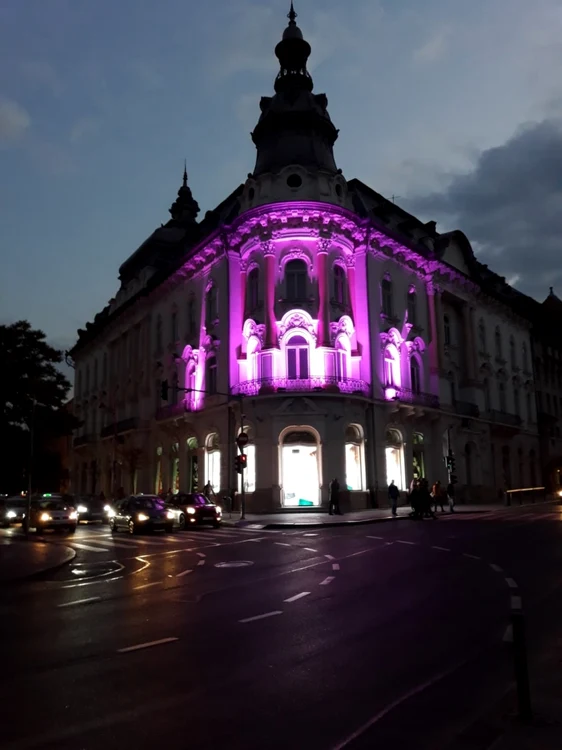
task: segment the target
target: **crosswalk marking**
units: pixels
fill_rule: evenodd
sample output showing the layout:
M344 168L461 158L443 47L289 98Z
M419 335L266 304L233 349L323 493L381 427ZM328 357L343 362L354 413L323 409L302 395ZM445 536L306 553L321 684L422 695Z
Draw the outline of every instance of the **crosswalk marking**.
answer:
M94 552L98 552L102 553L111 551L109 549L100 547L95 547L87 545L81 543L73 542L71 546L84 550Z

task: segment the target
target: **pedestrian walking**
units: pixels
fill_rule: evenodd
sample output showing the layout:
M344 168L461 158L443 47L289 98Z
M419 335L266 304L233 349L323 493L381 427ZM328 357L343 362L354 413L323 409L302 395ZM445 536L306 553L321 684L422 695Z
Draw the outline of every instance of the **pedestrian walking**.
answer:
M397 517L397 504L399 497L399 489L395 484L393 479L388 488L388 494L391 506L392 515Z
M432 492L434 508L434 512L437 513L437 506L439 505L441 509L441 512L444 512L444 494L443 489L439 480L437 480L434 484L432 488Z
M205 486L203 491L205 496L208 500L212 500L212 498L216 496L215 492L211 483L210 479Z
M329 514L332 515L334 514L341 515L340 504L340 486L337 477L334 477L331 481L329 487Z
M455 501L455 485L451 482L449 482L446 492L449 506L450 513L456 512L454 511Z
M420 492L420 504L422 511L422 516L435 519L438 518L432 510L432 500L428 480L423 478L420 483L419 494Z

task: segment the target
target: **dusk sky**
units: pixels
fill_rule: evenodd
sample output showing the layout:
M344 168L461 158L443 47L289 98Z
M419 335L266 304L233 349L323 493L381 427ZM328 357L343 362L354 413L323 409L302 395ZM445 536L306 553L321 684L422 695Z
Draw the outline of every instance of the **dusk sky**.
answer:
M222 201L253 170L255 151L249 135L259 117L259 96L271 94L278 65L273 51L287 22L287 0L110 0L0 0L0 322L26 318L60 348L72 346L77 332L118 291L117 268L169 214L186 158L190 185L203 213ZM312 47L310 66L316 92L328 94L330 115L340 131L335 158L347 179L357 177L425 220L435 219L441 231L459 227L467 234L478 256L519 288L542 299L552 284L562 297L561 241L562 231L562 5L557 0L295 0L299 24Z

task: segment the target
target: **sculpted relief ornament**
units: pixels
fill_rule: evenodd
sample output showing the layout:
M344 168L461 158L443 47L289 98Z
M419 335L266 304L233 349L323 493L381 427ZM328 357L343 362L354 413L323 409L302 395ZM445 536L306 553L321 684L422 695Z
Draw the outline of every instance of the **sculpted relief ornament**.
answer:
M265 337L266 326L264 324L260 324L256 323L253 319L247 319L244 324L243 329L243 335L246 340L248 340L253 336L257 337L262 347L264 343Z
M294 313L289 313L284 316L279 327L279 339L281 342L290 330L297 329L302 329L307 331L316 343L317 339L317 336L314 325L311 318L301 312L292 312Z

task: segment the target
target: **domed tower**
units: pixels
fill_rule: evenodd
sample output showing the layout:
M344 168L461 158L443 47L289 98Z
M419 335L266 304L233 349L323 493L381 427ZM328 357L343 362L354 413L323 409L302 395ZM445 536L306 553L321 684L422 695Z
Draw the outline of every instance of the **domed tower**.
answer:
M244 208L248 209L259 205L288 201L320 201L346 206L347 190L346 182L335 163L333 147L339 133L331 121L327 108L328 102L326 94L313 94L313 82L306 65L312 49L295 21L297 16L291 1L288 25L274 51L281 66L275 81L275 96L262 98L260 103L261 115L252 137L258 151L253 174L248 176L243 197Z

